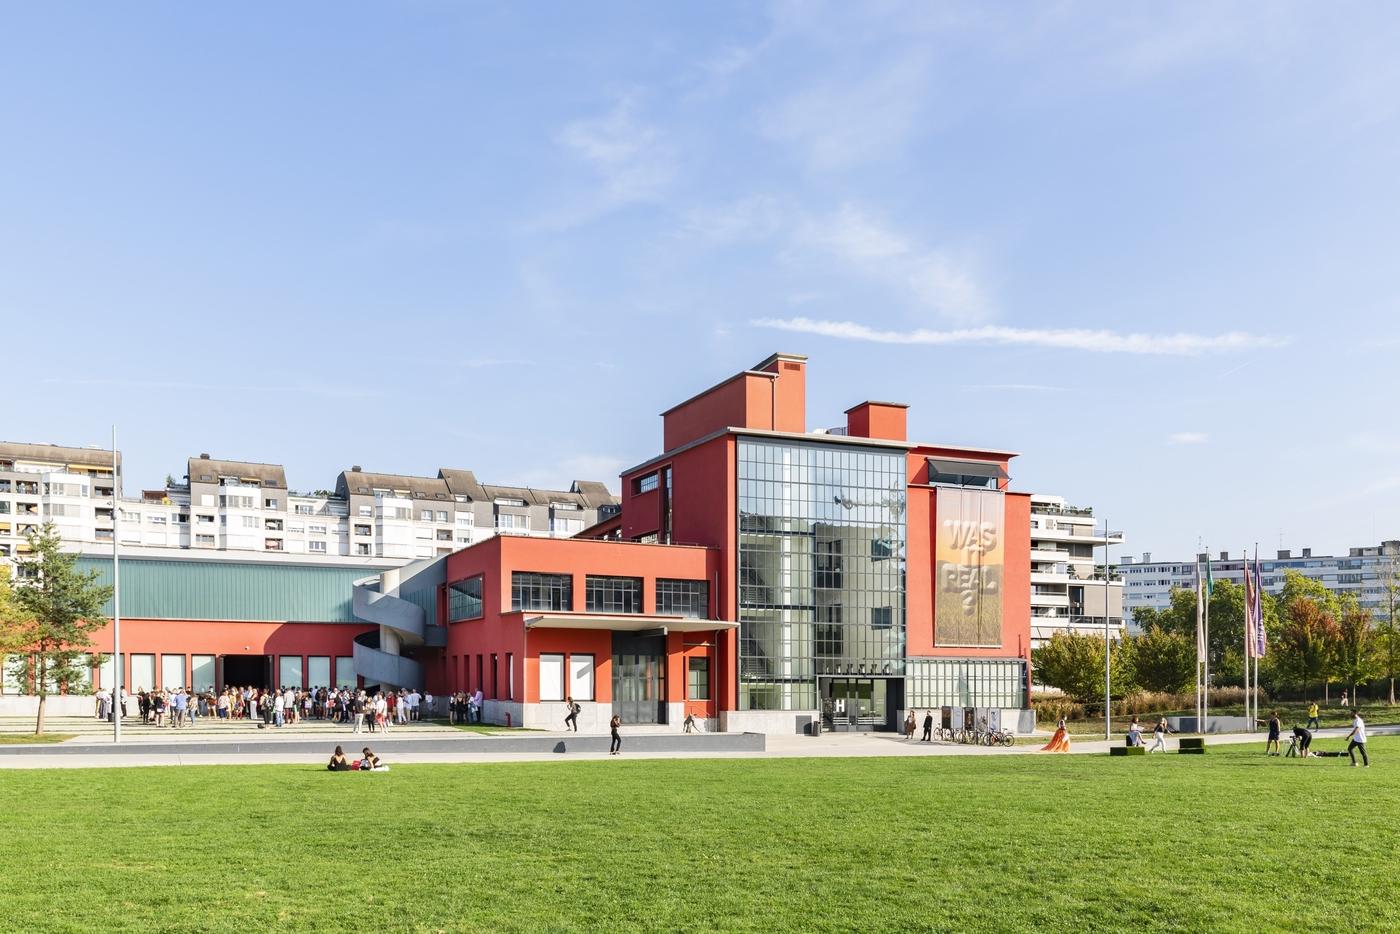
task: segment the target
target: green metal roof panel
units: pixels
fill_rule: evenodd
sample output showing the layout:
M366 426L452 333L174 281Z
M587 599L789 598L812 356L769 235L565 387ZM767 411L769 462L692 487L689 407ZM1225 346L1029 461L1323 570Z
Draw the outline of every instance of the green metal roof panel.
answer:
M361 622L352 613L352 582L375 574L381 569L224 561L171 560L132 557L121 559L121 597L123 618L298 622ZM110 557L79 556L78 570L97 570L101 584L112 584L112 561ZM111 600L103 612L111 616L113 608Z

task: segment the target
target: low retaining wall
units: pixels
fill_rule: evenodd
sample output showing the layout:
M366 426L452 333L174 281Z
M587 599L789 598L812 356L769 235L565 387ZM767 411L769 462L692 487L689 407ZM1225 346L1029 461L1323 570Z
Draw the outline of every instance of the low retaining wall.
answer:
M1257 731L1258 727L1252 723L1251 718L1240 716L1218 716L1210 715L1207 719L1207 728L1204 732L1212 734L1219 733L1236 733ZM1169 726L1175 731L1185 733L1199 733L1203 731L1198 728L1197 718L1193 716L1167 717Z
M23 755L90 755L99 754L152 756L171 755L236 755L303 754L325 758L338 741L347 748L357 749L362 745L370 745L390 760L396 753L527 754L607 753L610 736L479 736L468 734L456 737L395 739L382 734L352 733L347 728L343 735L321 739L285 741L251 739L232 742L127 743L119 745L108 742L70 742L50 745L0 746L0 756ZM623 729L624 752L762 752L766 748L764 735L752 733L674 734L629 734Z
M45 707L46 716L83 716L95 718L96 702L92 695L50 695L47 699ZM0 695L0 717L36 717L39 697L31 695ZM134 701L128 698L128 712L133 715L136 711Z

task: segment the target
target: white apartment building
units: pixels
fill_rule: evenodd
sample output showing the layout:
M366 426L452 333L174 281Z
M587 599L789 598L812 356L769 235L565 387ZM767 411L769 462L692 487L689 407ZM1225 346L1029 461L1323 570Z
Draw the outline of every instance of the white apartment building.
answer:
M96 448L0 442L0 560L25 552L27 532L50 520L74 551L108 550L119 527L121 546L147 553L176 548L263 560L294 556L303 563L397 564L449 553L500 533L565 538L614 513L619 502L600 481L575 481L568 492L480 484L471 471L443 468L436 477L367 473L356 466L340 474L333 490L298 492L289 489L282 465L212 459L207 453L188 460L185 482L120 500L120 524L113 522L113 452Z
M1361 607L1371 610L1380 619L1388 612L1386 594L1387 582L1400 574L1400 540L1388 540L1374 546L1351 547L1347 556L1314 555L1312 548L1303 548L1297 556L1290 550L1277 550L1274 557L1260 556L1259 562L1264 591L1276 595L1282 591L1286 571L1291 570L1320 582L1330 591L1355 595ZM1206 554L1198 554L1193 561L1153 561L1151 553L1144 553L1139 560L1126 555L1114 566L1125 582L1125 602L1130 617L1139 608L1165 609L1170 606L1172 590L1194 589L1198 566L1203 570ZM1253 563L1253 556L1221 550L1212 560L1211 572L1214 580L1242 584L1245 562Z
M1041 647L1057 632L1104 634L1106 603L1108 608L1107 623L1115 636L1121 634L1123 627L1123 585L1120 579L1109 579L1106 589L1102 573L1097 572L1104 556L1096 550L1123 543L1122 532L1097 529L1091 508L1067 505L1063 497L1033 493L1031 500L1030 534L1031 582L1031 636L1033 648Z

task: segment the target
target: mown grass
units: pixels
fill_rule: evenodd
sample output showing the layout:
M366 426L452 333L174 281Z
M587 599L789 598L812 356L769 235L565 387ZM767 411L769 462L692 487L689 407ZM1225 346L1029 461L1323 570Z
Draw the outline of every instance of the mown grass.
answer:
M39 734L25 733L23 734L0 734L0 745L39 744L45 744L60 743L73 738L77 734L65 733L45 733Z
M403 766L382 774L327 774L319 765L0 772L6 884L0 889L0 928L21 931L235 931L304 930L445 931L1217 931L1394 929L1393 861L1400 834L1400 738L1377 738L1370 770L1346 768L1345 760L1289 760L1224 746L1201 756L1004 756L841 759L617 760L564 763Z
M1290 702L1266 705L1261 702L1259 709L1259 729L1263 731L1272 712L1278 711L1283 731L1287 733L1293 725L1306 726L1308 720L1306 703ZM1358 708L1368 726L1400 723L1400 706L1391 706L1381 703L1367 703ZM1072 737L1103 738L1104 722L1102 716L1071 720L1066 725ZM1351 709L1334 705L1330 707L1319 707L1319 720L1321 728L1349 728L1351 723ZM1137 714L1139 721L1149 733L1158 716L1195 716L1195 710L1171 710L1167 711ZM1226 705L1209 709L1210 716L1244 716L1243 705ZM1120 736L1124 734L1133 715L1114 714L1112 724L1115 735ZM1039 728L1054 731L1054 720L1043 720L1038 723Z

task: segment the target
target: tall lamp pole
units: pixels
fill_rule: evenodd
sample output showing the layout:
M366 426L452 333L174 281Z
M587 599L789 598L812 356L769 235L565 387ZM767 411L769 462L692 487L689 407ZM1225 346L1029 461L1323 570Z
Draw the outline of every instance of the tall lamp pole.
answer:
M113 722L113 741L118 744L121 739L123 675L123 669L120 640L120 591L119 562L120 538L120 467L118 462L116 429L114 424L112 432L113 494L112 503L113 535L113 669L115 673L112 698Z
M1110 575L1109 554L1109 526L1105 517L1104 530L1105 543L1104 568L1104 595L1105 603L1104 607L1105 667L1105 739L1111 742L1111 655L1109 597L1109 579Z

